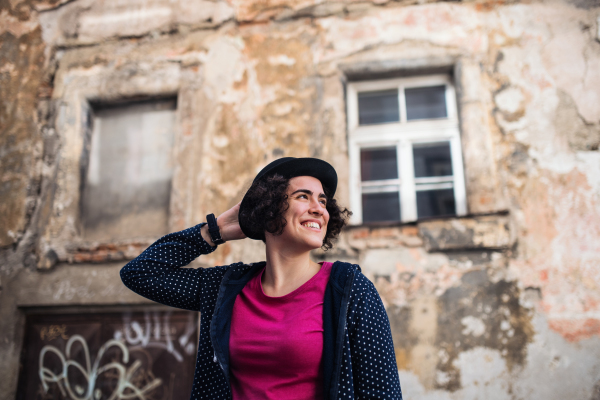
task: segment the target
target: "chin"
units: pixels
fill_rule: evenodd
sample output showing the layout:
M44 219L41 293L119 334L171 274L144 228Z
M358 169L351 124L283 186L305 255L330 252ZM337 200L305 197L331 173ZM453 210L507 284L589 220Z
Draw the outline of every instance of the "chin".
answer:
M323 243L323 239L316 239L314 240L306 241L307 247L310 247L310 250L314 250L319 248L322 247Z
M322 245L322 243L317 243L315 244L311 243L309 247L310 247L310 250L314 250L319 249Z
M316 233L310 234L303 233L290 235L285 232L280 237L280 245L283 245L285 247L292 247L298 249L303 249L303 251L309 251L321 248L323 244L324 237L321 237L321 233L317 234Z

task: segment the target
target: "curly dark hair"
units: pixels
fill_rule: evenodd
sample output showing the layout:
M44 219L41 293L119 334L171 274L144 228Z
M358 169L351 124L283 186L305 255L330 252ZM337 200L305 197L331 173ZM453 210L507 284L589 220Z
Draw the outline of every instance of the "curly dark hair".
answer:
M253 183L246 195L247 200L251 206L247 215L240 214L239 218L244 219L249 225L254 227L257 231L264 232L268 232L274 235L281 235L287 223L284 214L289 208L287 191L289 184L289 180L280 175L276 174L272 176ZM331 249L343 227L347 224L347 220L353 213L347 209L338 206L336 200L331 197L325 188L325 194L327 198L326 208L329 214L329 220L326 233L321 248L325 250ZM265 241L264 233L261 236L261 241Z

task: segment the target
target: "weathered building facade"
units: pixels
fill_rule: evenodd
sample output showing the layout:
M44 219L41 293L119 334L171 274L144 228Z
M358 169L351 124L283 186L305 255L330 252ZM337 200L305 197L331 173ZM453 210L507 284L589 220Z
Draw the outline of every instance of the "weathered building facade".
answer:
M254 176L267 162L282 156L316 156L330 161L339 173L338 201L354 210L353 220L331 252L315 252L315 259L357 261L380 292L391 321L402 387L407 399L600 399L600 38L600 3L594 0L509 2L208 0L194 2L155 0L103 1L78 0L10 1L0 5L0 174L0 398L34 398L24 388L33 385L47 395L39 379L41 346L49 340L63 340L59 351L69 357L65 342L81 336L88 340L93 365L103 345L154 348L166 347L174 363L194 357L190 339L196 319L155 308L120 284L118 269L160 235L203 222L207 213L220 213L238 202ZM195 261L196 267L262 259L263 244L247 240L226 244L208 257ZM159 390L177 399L170 377L131 380L149 398ZM47 367L45 385L58 396L59 372ZM74 391L85 399L102 394L82 387Z

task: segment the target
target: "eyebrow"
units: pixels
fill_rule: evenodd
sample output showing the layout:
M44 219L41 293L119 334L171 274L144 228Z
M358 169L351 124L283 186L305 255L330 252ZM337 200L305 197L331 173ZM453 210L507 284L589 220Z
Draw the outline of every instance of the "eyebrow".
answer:
M299 189L292 193L292 195L296 194L297 193L305 193L312 196L313 194L313 192L307 189ZM320 193L318 197L327 199L327 197L324 193Z

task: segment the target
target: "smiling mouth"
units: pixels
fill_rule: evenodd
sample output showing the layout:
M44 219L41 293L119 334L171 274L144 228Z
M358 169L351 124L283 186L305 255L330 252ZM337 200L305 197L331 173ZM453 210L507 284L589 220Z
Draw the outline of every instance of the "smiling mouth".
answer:
M315 222L306 222L301 225L308 228L316 229L319 229L320 231L320 224L319 224Z

